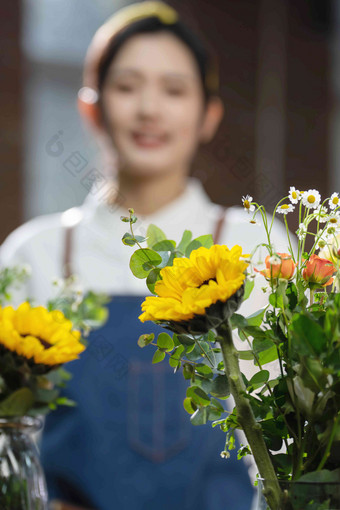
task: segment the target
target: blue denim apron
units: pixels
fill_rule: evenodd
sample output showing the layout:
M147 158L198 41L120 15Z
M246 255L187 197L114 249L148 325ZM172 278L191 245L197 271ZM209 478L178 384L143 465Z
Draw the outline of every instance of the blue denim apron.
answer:
M66 368L74 375L63 394L77 402L76 408L60 407L47 417L41 445L41 456L46 475L50 499L54 498L100 510L250 510L253 491L244 461L237 461L235 450L229 460L221 459L220 452L224 449L225 435L218 427L213 429L210 422L204 426L193 426L182 404L188 384L180 373L174 374L167 361L152 366L153 345L142 349L137 346L137 338L144 333L163 331L152 323L142 324L138 319L143 298L139 296L114 296L109 305L109 320L104 327L91 333L88 347L78 360L68 363Z

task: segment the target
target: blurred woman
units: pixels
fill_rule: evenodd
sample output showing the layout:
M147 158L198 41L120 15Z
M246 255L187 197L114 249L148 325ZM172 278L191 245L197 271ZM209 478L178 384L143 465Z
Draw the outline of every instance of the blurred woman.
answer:
M146 292L144 281L133 278L128 267L129 249L119 241L127 228L119 219L132 206L140 219L135 232L144 234L150 222L156 224L178 242L184 229L191 229L194 237L212 232L216 242L241 245L246 253L260 241L258 229L245 221L246 215L241 208L233 207L226 210L212 203L199 182L188 177L199 144L209 142L215 134L223 115L223 106L218 94L218 76L216 67L201 41L179 19L176 11L162 2L144 2L129 6L115 14L95 34L85 61L84 85L79 94L79 109L105 151L109 151L114 161L106 174L102 171L92 175L93 185L84 206L58 214L39 217L27 223L11 234L1 248L2 264L29 263L33 269L33 276L25 292L43 302L51 295L51 280L56 275L77 274L84 289L110 293L111 297L109 323L91 336L89 346L82 359L68 365L73 377L65 394L79 403L75 409L60 408L47 418L42 445L42 454L50 496L71 504L103 510L121 509L204 510L249 510L253 492L243 462L220 459L219 452L224 449L224 434L216 428L192 426L180 402L185 396L185 385L180 374L174 375L166 364L151 365L151 351L138 349L136 342L140 334L158 330L155 326L138 323L141 302ZM275 239L284 238L284 230L276 225Z

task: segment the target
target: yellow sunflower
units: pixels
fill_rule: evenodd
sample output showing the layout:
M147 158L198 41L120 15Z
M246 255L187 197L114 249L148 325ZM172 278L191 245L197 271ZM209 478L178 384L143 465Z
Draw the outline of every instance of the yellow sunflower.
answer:
M155 284L155 292L158 296L148 296L142 304L142 313L139 318L143 322L149 320L170 321L179 322L192 319L196 315L203 315L209 306L218 302L224 302L237 292L243 284L245 279L245 271L248 265L244 260L239 259L244 256L241 247L236 245L230 250L226 245L214 245L209 249L202 247L192 251L189 258L175 258L172 266L163 268L160 273L162 279Z
M80 341L81 332L72 329L72 322L66 319L61 311L56 310L49 312L43 306L31 307L29 303L25 302L19 306L17 310L10 306L0 308L0 343L8 349L28 359L32 359L36 364L56 365L64 363L72 360L78 358L78 354L86 348Z

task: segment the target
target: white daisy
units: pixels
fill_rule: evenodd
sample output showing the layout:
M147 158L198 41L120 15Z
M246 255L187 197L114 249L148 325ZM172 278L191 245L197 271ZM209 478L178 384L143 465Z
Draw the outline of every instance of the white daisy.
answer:
M309 209L311 208L316 209L320 205L321 197L320 193L316 190L315 189L311 189L303 193L302 198L302 203L305 207Z
M303 240L306 236L307 231L307 227L304 223L300 223L299 226L298 230L296 231L297 237L298 235L299 240Z
M319 205L320 206L316 209L315 210L314 214L316 215L315 218L319 223L323 223L327 222L329 218L328 216L328 212L326 207Z
M299 190L296 190L296 188L292 186L291 186L289 190L289 200L290 200L292 204L297 204L300 198L301 198L301 194Z
M340 217L339 213L335 213L330 215L329 214L328 221L328 227L332 227L339 228L340 226Z
M251 195L247 195L244 197L243 195L242 200L243 206L245 210L249 213L249 212L253 212L255 210L255 206L250 203L253 201L253 197L249 196Z
M276 211L277 213L286 215L287 214L290 212L294 211L295 207L291 204L282 204L282 205L278 207Z
M334 209L340 205L340 203L339 194L335 192L331 196L328 203L330 208L330 209Z
M270 266L271 265L278 265L280 264L281 266L282 261L280 257L276 254L272 255L269 259Z
M246 223L248 223L252 225L261 226L260 220L259 222L256 218L252 218L250 219L245 220Z

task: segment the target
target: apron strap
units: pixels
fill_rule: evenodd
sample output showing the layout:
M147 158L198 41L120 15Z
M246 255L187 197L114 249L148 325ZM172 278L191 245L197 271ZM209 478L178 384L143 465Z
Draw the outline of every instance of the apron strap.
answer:
M73 274L72 263L73 234L76 226L81 222L82 216L78 208L72 208L64 213L63 212L63 217L62 222L64 226L64 245L62 265L62 274L65 279L69 277ZM225 224L226 208L221 208L220 214L215 225L215 230L213 236L214 243L218 244L222 230ZM70 212L75 210L77 209L78 217L74 218L71 224L68 224L67 217L66 213L70 214Z
M215 225L215 230L213 236L214 244L218 244L219 242L222 231L225 224L226 208L221 208L220 214Z

